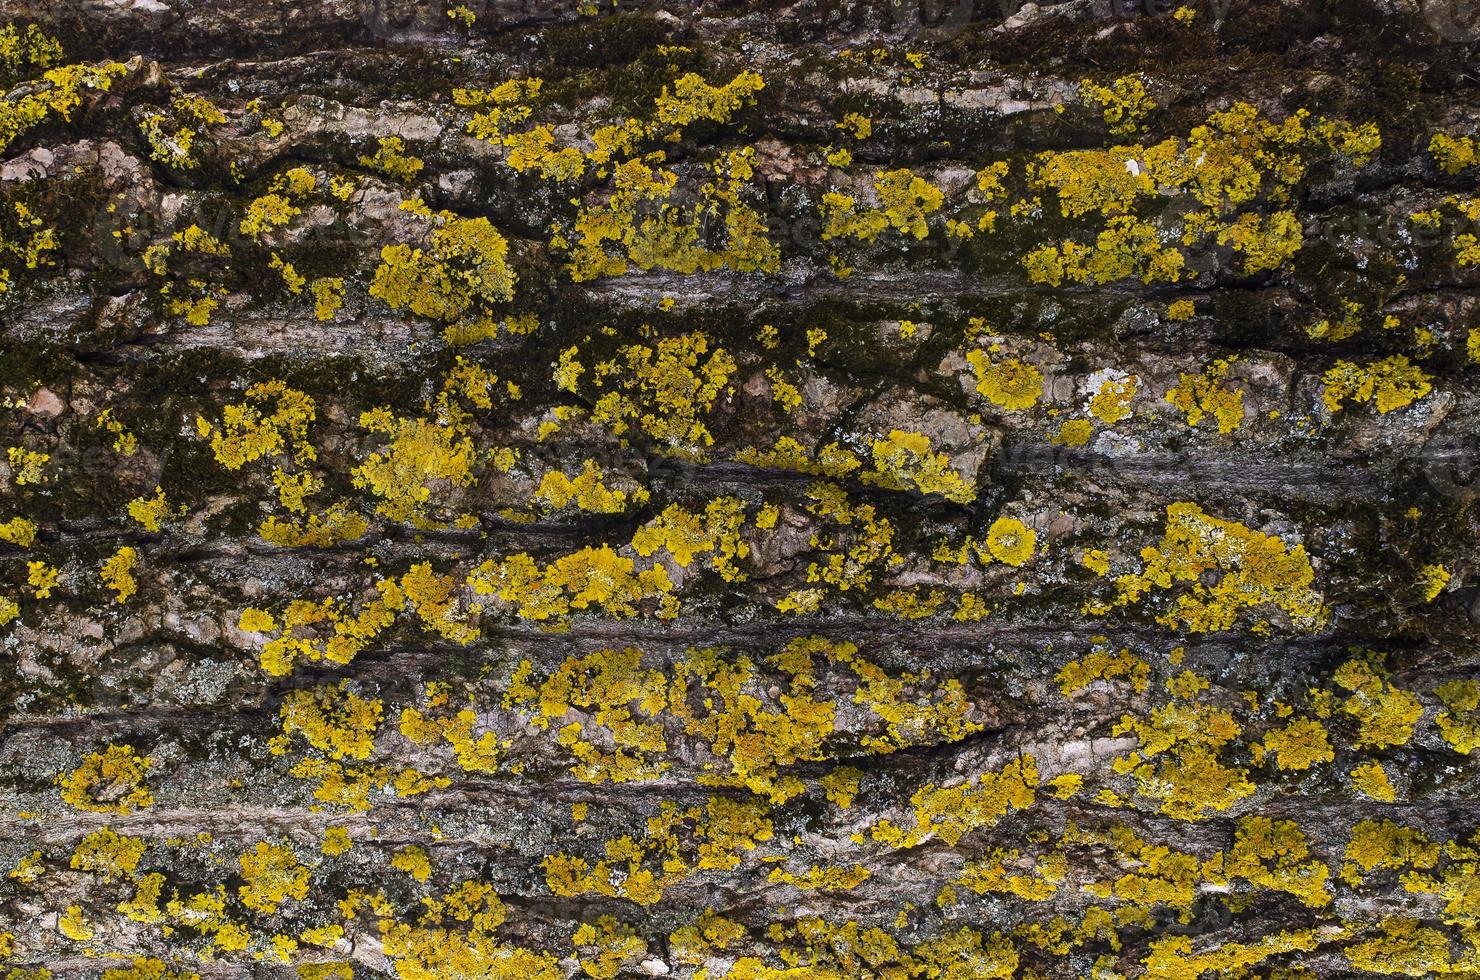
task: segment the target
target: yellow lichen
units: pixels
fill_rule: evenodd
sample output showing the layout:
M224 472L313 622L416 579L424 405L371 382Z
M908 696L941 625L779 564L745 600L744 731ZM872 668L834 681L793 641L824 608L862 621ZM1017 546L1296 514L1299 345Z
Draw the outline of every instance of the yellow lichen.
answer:
M996 772L986 772L952 787L943 788L930 783L916 791L910 801L913 811L913 826L903 829L887 818L875 823L868 831L873 839L891 848L913 847L936 836L953 846L968 832L991 825L1012 809L1026 809L1035 801L1038 773L1033 756L1024 756Z
M426 882L431 874L431 866L429 857L425 849L419 846L412 845L397 851L393 856L391 862L393 867L406 873L419 882Z
M1157 105L1146 91L1143 80L1138 76L1127 75L1116 79L1108 86L1102 86L1089 79L1082 80L1079 87L1079 97L1083 102L1101 107L1104 121L1115 135L1131 135L1139 129L1142 119Z
M159 532L162 522L170 513L169 504L162 489L157 486L153 497L137 497L128 504L128 516L146 530L152 532Z
M969 503L976 498L976 492L952 465L946 454L933 451L929 438L922 434L894 429L883 439L874 440L871 447L874 469L861 475L863 481L894 489L913 489L925 494L938 493L946 499L959 503Z
M1432 136L1427 148L1437 165L1447 174L1456 175L1468 167L1473 166L1480 157L1475 138L1466 136L1454 137L1442 132L1437 132Z
M1188 426L1196 427L1206 416L1216 420L1220 434L1226 434L1240 428L1244 419L1243 390L1229 387L1224 383L1230 367L1237 358L1230 357L1213 361L1206 367L1201 376L1179 372L1179 384L1165 394L1165 401L1185 414Z
M1333 678L1338 685L1352 693L1341 708L1345 713L1357 719L1359 726L1356 742L1357 747L1387 747L1406 744L1412 737L1414 724L1423 714L1423 706L1414 695L1395 686L1386 678L1383 656L1371 652L1349 660L1335 670Z
M1271 606L1286 614L1297 629L1310 630L1322 625L1329 615L1321 593L1312 588L1315 572L1302 544L1290 548L1279 537L1254 531L1237 522L1213 518L1194 503L1185 502L1168 505L1165 531L1159 544L1142 549L1143 571L1117 576L1115 605L1134 604L1153 591L1187 586L1158 621L1194 632L1230 630L1242 609ZM1218 574L1215 582L1209 586L1204 577L1210 572Z
M78 768L56 777L62 800L74 808L92 812L126 814L153 804L154 796L143 782L151 765L150 757L139 754L133 747L125 744L109 744L104 750L87 756Z
M124 603L137 592L137 583L133 573L137 560L137 551L129 546L123 546L102 564L99 574L104 585L115 592L115 602Z
M1277 766L1282 770L1295 771L1307 770L1317 763L1334 761L1334 753L1325 728L1319 721L1311 718L1299 718L1278 729L1274 729L1267 733L1257 751L1258 756L1273 755Z
M1383 766L1376 762L1368 762L1357 766L1351 772L1352 785L1364 795L1380 802L1395 802L1396 792Z
M1014 567L1019 567L1026 563L1034 554L1037 537L1036 532L1017 519L1008 517L998 517L988 529L985 545L993 559Z
M237 889L244 906L268 914L275 913L284 902L307 897L310 879L310 870L300 863L291 848L283 845L275 845L264 841L257 844L254 850L242 854L239 858L240 871L245 883Z
M1151 674L1151 665L1126 649L1114 653L1098 648L1080 660L1072 661L1061 668L1056 677L1062 692L1066 697L1073 697L1097 681L1125 677L1136 693L1143 693L1148 687Z
M1401 354L1363 366L1347 361L1338 361L1323 377L1322 401L1327 411L1333 414L1341 410L1344 402L1373 402L1380 413L1384 414L1411 404L1427 395L1432 389L1431 378Z
M976 391L999 407L1008 411L1018 411L1030 408L1041 398L1044 377L1042 373L1032 364L1013 358L994 360L981 350L974 350L965 355L976 376Z
M103 828L84 837L74 850L69 863L72 869L101 875L107 879L131 878L147 847L146 840L119 834L108 828Z

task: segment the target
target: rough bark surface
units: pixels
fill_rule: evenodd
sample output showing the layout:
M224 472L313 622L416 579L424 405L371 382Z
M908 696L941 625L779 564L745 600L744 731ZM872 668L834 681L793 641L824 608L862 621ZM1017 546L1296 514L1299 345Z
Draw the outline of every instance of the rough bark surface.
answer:
M1476 12L1463 0L1220 0L1213 3L731 2L0 0L0 894L0 977L787 978L1314 977L1480 975L1480 517L1480 224Z

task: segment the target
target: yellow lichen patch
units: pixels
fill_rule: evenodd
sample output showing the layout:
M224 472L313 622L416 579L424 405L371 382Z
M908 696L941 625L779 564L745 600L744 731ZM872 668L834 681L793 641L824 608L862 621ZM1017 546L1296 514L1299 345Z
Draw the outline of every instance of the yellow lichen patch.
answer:
M100 875L110 880L117 878L132 878L135 870L143 856L148 844L142 839L118 834L107 827L87 835L76 847L69 862L72 869Z
M1373 402L1379 412L1384 414L1407 406L1429 394L1432 389L1431 378L1401 354L1363 366L1347 361L1338 361L1323 377L1322 401L1327 411L1333 414L1341 410L1345 402Z
M347 682L336 685L326 685L310 690L291 691L285 698L279 712L284 738L301 735L315 748L334 759L367 759L374 744L374 735L382 716L382 705L379 699L366 699L347 691Z
M794 873L779 867L772 869L767 878L768 882L787 884L804 891L845 892L856 888L871 877L871 872L860 864L849 867L831 867L813 866L800 873Z
M1058 892L1058 884L1066 875L1068 861L1062 853L1045 855L1031 864L1016 850L1006 850L998 848L991 851L987 856L967 862L953 881L951 886L965 888L977 894L999 893L1012 894L1029 901L1045 901ZM1026 874L1014 873L1009 867L1031 872Z
M1139 794L1159 801L1160 812L1178 819L1199 820L1226 809L1256 791L1245 770L1224 763L1219 756L1243 730L1229 711L1198 698L1208 683L1186 671L1179 682L1167 685L1175 700L1153 709L1146 717L1123 716L1113 730L1115 734L1136 734L1139 743L1136 750L1113 761L1113 771L1131 775Z
M150 157L167 166L179 169L195 168L199 162L194 152L196 141L212 126L225 125L227 118L218 107L205 98L193 95L183 94L173 98L167 113L149 113L139 123L140 130L150 148Z
M533 723L542 727L574 710L589 714L590 722L574 722L560 729L560 742L577 758L572 773L585 782L622 782L650 778L667 770L668 762L654 758L668 748L662 724L655 718L668 704L667 681L661 672L641 668L641 651L632 649L600 651L584 658L569 658L537 690L528 686L521 672L510 695L511 699L528 698L540 707Z
M1142 794L1159 800L1161 812L1178 819L1199 820L1211 815L1210 811L1225 811L1239 800L1253 793L1255 788L1244 776L1242 771L1222 764L1209 752L1200 747L1183 749L1176 755L1162 760L1159 765L1143 764L1134 770Z
M129 69L120 62L106 61L95 65L78 64L55 67L46 71L17 95L6 99L0 112L0 150L4 150L20 134L41 124L50 118L56 117L63 121L70 121L75 110L82 105L84 89L100 92L109 92L114 81L125 76Z
M706 909L695 922L678 928L669 935L669 947L678 962L687 965L699 965L713 953L724 951L744 937L746 929L738 923L717 914L711 909Z
M294 204L295 197L300 203L317 188L317 179L307 169L299 167L290 169L276 176L271 183L269 192L253 199L248 203L238 227L240 232L249 239L262 240L268 232L287 226L293 219L302 213L302 209Z
M344 500L330 505L322 514L309 514L299 520L285 520L275 515L265 518L258 528L258 533L267 543L284 548L314 547L328 548L361 538L369 530L369 524L362 515L352 510L352 505Z
M369 490L377 499L376 512L391 520L428 528L439 526L428 515L434 488L471 486L475 478L474 464L479 456L465 429L466 414L456 407L444 391L434 418L407 418L395 416L387 407L362 412L360 423L367 431L384 435L387 444L367 456L352 472L354 487Z
M32 561L27 563L27 585L33 590L33 596L38 599L47 599L58 586L60 575L60 570L39 561Z
M1065 773L1051 779L1044 784L1053 796L1061 800L1067 800L1078 794L1083 787L1084 779L1083 775L1079 773Z
M846 236L870 243L889 228L921 240L929 235L928 217L942 207L944 196L940 189L909 169L898 169L875 174L874 187L880 201L879 207L860 207L853 197L835 192L824 193L821 206L824 226L820 235L823 240Z
M425 849L419 846L413 845L399 850L393 855L391 863L393 867L404 872L417 881L424 882L428 880L432 870L429 857Z
M1431 137L1427 149L1437 165L1447 174L1456 175L1480 160L1480 151L1474 138L1466 136L1455 137L1439 131Z
M1194 953L1192 938L1177 936L1152 941L1150 954L1143 960L1145 968L1141 976L1145 980L1194 980L1207 975L1224 976L1248 975L1246 969L1274 956L1316 949L1323 941L1322 935L1315 930L1299 930L1277 933L1248 944L1229 942L1204 952Z
M67 907L58 918L57 928L62 935L75 942L84 942L93 938L95 931L87 921L84 911L80 906L74 904Z
M173 970L161 959L150 957L134 957L129 967L116 967L103 970L102 980L200 980L199 974L186 970Z
M837 442L828 442L810 455L803 445L790 436L779 436L771 450L748 448L736 453L736 460L753 466L794 471L835 479L843 478L855 472L863 465L855 455Z
M568 268L575 282L625 274L632 264L644 270L660 268L685 274L729 268L741 272L776 272L780 265L780 248L769 238L764 216L741 198L754 175L755 147L724 151L709 166L716 179L700 187L701 204L687 207L672 203L679 175L670 169L651 167L646 161L663 162L664 153L622 161L613 168L614 191L601 206L583 207L569 231L557 223L551 243L572 255ZM716 248L706 244L710 227L723 227L723 239Z
M865 589L870 586L879 571L899 566L903 561L893 550L894 526L887 518L879 517L874 506L869 504L853 505L843 489L831 483L816 483L808 488L809 512L835 525L837 531L824 537L821 533L814 535L812 544L824 554L808 564L807 584L829 586L841 592ZM821 588L796 591L792 597L793 601L814 610L825 594Z
M863 773L860 769L845 766L837 769L820 778L819 782L823 788L826 798L843 810L850 809L858 794L860 783Z
M754 102L755 95L766 87L762 77L754 71L742 71L722 86L713 86L697 73L689 72L676 79L671 88L666 85L655 103L657 123L673 130L666 138L673 140L677 138L677 131L701 120L719 123L727 122L739 109Z
M417 315L455 325L473 323L493 317L496 306L512 298L517 278L509 264L507 239L485 218L462 218L450 212L441 212L428 218L431 228L426 249L403 244L382 247L381 260L368 293L397 311L404 308Z
M987 551L993 559L1014 567L1020 567L1032 557L1035 551L1037 538L1036 532L1017 519L1008 517L998 517L989 528L985 543Z
M1396 798L1396 791L1382 765L1377 762L1369 762L1356 766L1350 773L1353 786L1364 795L1380 802L1394 802Z
M57 229L45 225L44 221L23 201L12 201L10 209L14 216L15 230L11 238L0 233L0 257L12 258L27 270L34 270L53 267L56 263L54 254L58 248ZM0 296L9 291L12 284L11 269L0 265ZM6 101L0 105L9 106L15 103ZM0 117L0 126L4 118Z
M574 710L590 720L562 726L558 740L578 759L571 772L584 781L597 782L653 778L667 767L660 754L670 747L665 731L671 726L700 741L717 760L704 762L700 781L709 786L740 786L780 803L804 791L805 783L784 771L799 762L821 760L823 745L833 731L836 705L813 698L818 662L851 670L861 683L852 699L888 726L882 733L865 735L860 742L870 752L885 753L922 742L960 739L980 727L966 717L970 707L957 681L928 687L929 674L891 676L858 655L855 647L813 637L796 639L767 661L770 671L762 671L749 657L726 658L719 649L691 650L670 675L642 667L639 650L607 651L568 661L548 679L535 687L523 667L512 684L508 704L540 707L531 723L543 728ZM857 770L844 770L822 781L827 793L849 800L857 793Z
M4 74L7 83L17 78L29 77L38 70L43 70L60 61L64 55L63 47L57 39L46 34L36 24L29 24L24 27L13 23L6 23L0 30L0 69Z
M1440 847L1420 831L1384 819L1360 821L1353 826L1344 854L1346 863L1341 876L1350 884L1358 884L1363 876L1379 870L1433 869L1439 861Z
M1082 844L1107 847L1119 866L1119 873L1105 880L1088 882L1083 889L1099 899L1116 899L1142 909L1166 908L1177 912L1179 921L1188 922L1202 881L1201 864L1195 855L1146 841L1127 826L1112 826L1108 832L1087 831L1071 825L1064 835L1062 846Z
M1457 963L1451 960L1449 938L1439 930L1421 925L1417 919L1389 915L1381 920L1378 933L1374 938L1347 946L1343 951L1353 969L1379 975L1395 975L1417 977L1432 977L1442 975L1462 975L1473 972L1475 964L1473 955L1465 956L1465 962Z
M226 406L219 427L200 417L195 424L201 438L209 438L216 461L233 472L254 461L286 454L300 467L316 460L316 453L307 437L307 426L315 420L316 410L313 398L277 379L257 383L248 388L243 403Z
M22 447L10 447L7 451L7 460L10 472L10 479L17 486L33 485L46 482L47 478L44 472L44 468L51 458L49 454L43 452L27 450Z
M1334 753L1325 728L1320 722L1312 718L1298 718L1280 728L1269 731L1255 753L1261 759L1267 755L1273 755L1277 766L1282 770L1293 771L1303 771L1318 763L1334 761Z
M458 608L455 580L450 576L436 574L427 561L412 566L400 580L399 586L409 608L415 614L422 629L436 634L454 643L465 646L478 637L478 630L464 621L467 613Z
M5 542L21 548L28 548L34 543L38 529L35 523L24 518L17 517L0 523L0 542Z
M647 945L630 926L618 922L612 916L602 916L595 924L583 923L570 938L577 950L583 974L596 980L613 980L627 966L634 964L647 953Z
M546 472L533 493L533 500L549 511L556 511L573 504L580 510L596 513L608 514L623 513L631 505L645 502L648 495L646 490L640 488L630 494L625 491L613 489L604 482L605 472L595 460L587 459L578 475L572 478L556 468Z
M261 654L262 669L279 676L290 672L299 659L346 664L393 623L400 612L411 611L422 629L464 646L478 634L464 619L453 595L454 579L435 574L427 562L413 566L400 580L385 577L374 582L374 597L365 602L358 613L351 616L338 600L331 598L320 601L294 600L281 612L281 621L264 610L244 609L238 624L244 631L266 633L281 631L279 635L266 643Z
M1211 875L1216 880L1221 875L1229 879L1243 879L1258 887L1291 894L1308 907L1321 907L1331 903L1332 897L1326 886L1329 870L1321 860L1304 860L1311 855L1306 837L1294 821L1252 816L1240 819L1237 825L1233 847L1222 857L1220 875Z
M712 348L704 333L695 332L658 340L655 345L630 344L618 350L615 360L599 363L591 374L593 393L592 420L608 427L616 436L626 438L634 426L676 456L703 460L714 440L703 420L712 410L719 399L730 391L729 381L737 366L732 356L722 348ZM562 367L557 370L557 382L573 392L585 367L576 359L574 349L562 356Z
M138 497L128 503L128 516L146 530L152 532L158 532L164 519L170 514L170 506L161 488L157 486L153 497Z
M8 879L27 884L38 880L46 874L46 867L40 850L34 850L28 854L23 854L6 876Z
M268 914L276 912L281 904L288 901L307 898L311 871L299 862L292 848L259 841L254 850L242 854L239 859L240 870L245 883L237 889L242 902L249 908Z
M1247 276L1278 269L1291 259L1303 246L1303 231L1300 219L1292 210L1281 210L1266 216L1248 212L1222 229L1217 236L1218 244L1230 246L1243 255L1242 270Z
M874 440L871 447L874 470L860 475L863 481L896 490L912 489L925 494L937 493L951 501L966 504L976 499L975 489L967 484L946 454L932 451L930 439L923 434L894 429L885 438Z
M894 590L876 599L872 602L874 607L896 617L907 620L912 620L928 618L938 613L946 600L946 594L940 590Z
M1480 706L1480 681L1467 679L1450 681L1439 686L1435 691L1445 709L1436 716L1435 723L1441 735L1454 751L1467 755L1480 747L1480 718L1475 715Z
M377 151L372 155L363 155L359 157L359 162L399 181L408 184L413 183L425 164L422 160L407 153L404 142L399 136L379 137Z
M1081 557L1080 562L1082 566L1097 575L1102 576L1108 574L1110 567L1110 555L1102 549L1087 549Z
M744 520L744 504L739 498L724 496L710 501L702 512L692 512L676 504L668 506L659 516L645 524L632 535L631 544L638 555L646 559L663 550L682 568L688 568L699 554L708 555L709 566L728 582L742 581L746 577L737 562L749 556L750 546L740 539L739 532Z
M770 661L787 679L787 688L779 696L758 696L760 678L748 657L727 665L718 650L693 650L679 669L686 682L697 682L705 696L702 711L683 701L673 703L674 711L685 721L685 731L706 741L711 752L725 761L722 766L710 766L723 774L702 780L715 785L740 785L779 804L805 790L799 778L781 773L801 760L821 760L824 741L834 732L835 705L812 696L816 684L814 656L849 655L848 647L835 648L820 639L796 639Z
M1091 246L1067 239L1058 245L1043 245L1024 255L1020 261L1030 282L1058 287L1066 280L1074 283L1102 285L1133 277L1147 283L1162 282L1176 283L1181 279L1186 261L1184 254L1176 248L1164 245L1156 225L1127 215L1120 215L1110 219Z
M343 304L344 280L340 277L322 277L314 280L309 284L310 295L314 302L314 314L316 321L331 321Z
M543 122L517 132L514 127L528 122L543 85L542 79L510 80L489 90L454 89L454 102L479 109L466 128L476 138L500 144L505 149L504 164L519 173L535 173L545 180L572 181L591 171L612 188L601 204L582 207L570 228L560 221L552 225L552 245L571 254L569 269L576 282L626 272L630 262L644 269L660 267L688 273L728 266L742 271L775 270L780 253L768 239L761 214L741 201L741 190L752 177L753 146L722 152L709 166L718 179L701 187L702 205L683 208L669 201L679 175L662 167L665 151L642 152L652 141L678 141L686 126L702 121L724 124L765 86L759 74L746 70L723 86L713 86L692 71L678 78L655 100L653 123L630 117L598 128L588 136L595 148L587 152L575 146L557 147L555 125ZM704 245L709 219L718 217L727 239L719 250Z
M1114 424L1132 416L1131 404L1139 387L1139 378L1134 375L1120 375L1116 374L1103 380L1089 401L1088 410L1094 417L1107 424Z
M1028 808L1035 802L1038 773L1033 756L1025 756L1008 764L998 772L986 772L947 789L929 783L916 791L910 801L913 811L913 826L902 828L887 818L877 822L868 830L872 839L892 848L910 848L937 836L953 847L966 833L993 825L1011 810Z
M1237 357L1232 357L1212 361L1199 376L1179 372L1179 384L1165 394L1165 401L1185 414L1188 426L1196 427L1204 418L1209 417L1216 421L1220 434L1232 433L1242 425L1244 416L1243 397L1244 393L1241 388L1230 388L1225 382L1229 369Z
M1102 115L1112 134L1123 136L1134 134L1140 127L1142 119L1157 105L1145 89L1143 79L1137 76L1128 75L1117 78L1108 86L1099 85L1090 79L1082 80L1079 87L1079 98L1087 104L1098 106L1102 111Z
M451 706L450 694L442 684L431 684L425 691L423 708L408 707L401 711L398 730L415 744L427 746L443 740L452 747L458 765L465 771L488 774L497 772L509 743L492 732L474 733L479 721L477 712L468 706L446 716L443 711Z
M1197 633L1232 629L1239 611L1270 605L1286 614L1295 628L1307 631L1319 627L1328 617L1322 594L1312 588L1315 573L1303 546L1288 547L1279 537L1254 531L1239 523L1213 518L1192 502L1169 504L1165 529L1161 542L1142 550L1143 571L1116 577L1116 606L1138 603L1151 592L1187 586L1158 621ZM1217 573L1217 581L1210 587L1203 578L1209 573Z
M1337 685L1352 693L1341 708L1345 712L1360 723L1355 746L1380 748L1407 744L1413 736L1413 726L1423 714L1423 706L1414 695L1395 686L1386 678L1383 655L1369 652L1365 655L1348 660L1335 671L1333 678Z
M441 980L445 977L465 977L483 980L562 980L566 975L552 955L500 942L492 933L492 926L481 926L467 931L429 926L414 925L382 919L380 923L380 940L385 953L393 962L398 976L406 980Z
M1348 339L1362 331L1361 315L1363 308L1361 304L1344 298L1341 302L1341 314L1334 321L1330 318L1324 318L1307 326L1304 331L1312 338L1334 342Z
M1419 572L1419 584L1426 602L1432 602L1444 589L1451 579L1451 573L1442 565L1434 564L1422 567Z
M765 804L711 797L705 805L684 809L669 801L661 803L658 814L648 820L645 834L638 840L626 835L604 843L605 857L594 864L582 857L561 853L549 855L542 861L548 888L557 896L570 897L591 894L623 897L644 906L658 902L665 889L703 870L734 870L746 855L774 837L774 829Z
M651 600L660 600L659 614L669 616L676 615L676 601L671 596L674 586L662 564L639 572L633 559L620 555L607 544L596 548L587 547L542 565L525 552L485 562L469 575L468 581L478 595L493 596L512 606L516 615L529 620L563 622L571 612L596 608L612 616L625 618L638 615L638 604Z
M331 826L325 831L321 849L326 856L333 857L344 853L351 849L353 842L346 828L341 826Z
M971 350L965 357L975 373L977 392L1002 409L1009 411L1018 411L1030 408L1041 398L1044 377L1041 371L1031 364L1014 358L998 360L990 358L982 350Z
M1050 440L1053 444L1074 447L1085 446L1090 440L1093 434L1093 423L1082 419L1065 420L1061 425L1059 430Z
M1124 677L1136 693L1144 693L1148 686L1151 674L1151 665L1124 648L1114 653L1098 648L1080 660L1072 661L1061 668L1056 677L1062 692L1066 697L1073 697L1097 681Z
M87 756L78 768L56 777L63 801L74 808L92 812L125 814L152 805L154 798L144 781L151 764L149 757L141 755L130 745L110 744L104 750Z

